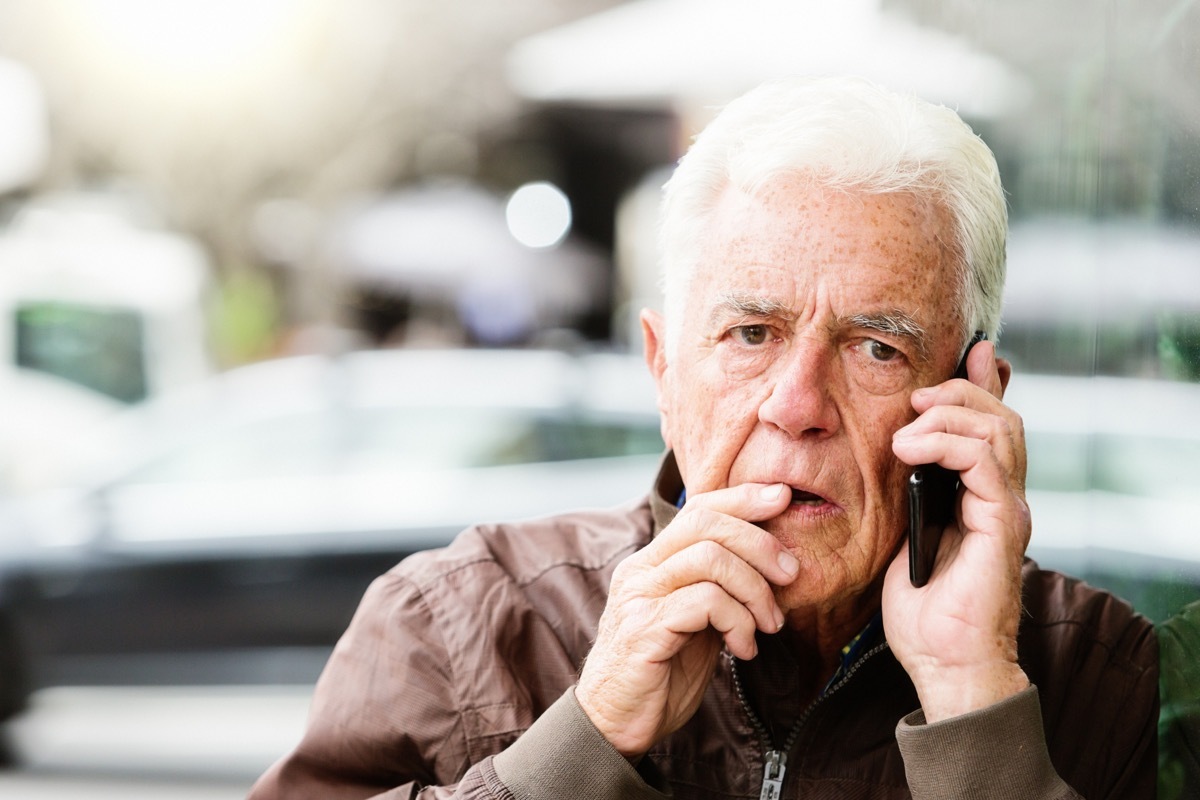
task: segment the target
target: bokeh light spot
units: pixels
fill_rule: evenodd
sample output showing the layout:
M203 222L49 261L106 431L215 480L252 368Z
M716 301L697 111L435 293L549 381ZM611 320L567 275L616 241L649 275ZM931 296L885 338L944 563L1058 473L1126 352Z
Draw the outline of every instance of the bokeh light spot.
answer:
M558 187L548 182L540 181L525 184L512 193L506 207L506 219L510 231L517 240L528 247L537 248L551 247L559 243L569 232L572 220L571 206L568 198Z

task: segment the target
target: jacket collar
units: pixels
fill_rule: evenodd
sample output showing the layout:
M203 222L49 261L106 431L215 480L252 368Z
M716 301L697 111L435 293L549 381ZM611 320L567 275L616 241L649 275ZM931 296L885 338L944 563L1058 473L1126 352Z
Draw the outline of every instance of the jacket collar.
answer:
M650 499L650 504L653 521L653 535L655 535L673 521L679 510L678 501L684 490L684 486L673 451L668 450L663 457Z

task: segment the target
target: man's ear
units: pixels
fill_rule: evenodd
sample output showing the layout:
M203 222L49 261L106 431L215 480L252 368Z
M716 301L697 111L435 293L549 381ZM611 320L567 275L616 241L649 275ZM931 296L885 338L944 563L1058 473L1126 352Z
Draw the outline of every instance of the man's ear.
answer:
M665 321L661 313L648 309L643 309L640 314L640 319L644 341L644 358L656 385L657 405L660 413L662 434L667 446L671 446L668 436L668 407L666 401L665 373L667 366L666 356Z
M643 309L640 314L640 319L644 340L644 357L650 371L661 391L661 385L662 375L666 368L665 337L665 321L660 313L650 309Z
M1003 395L1012 376L1012 367L1011 362L1004 358L998 357L996 359L997 370L1001 385L1001 399L1003 399Z

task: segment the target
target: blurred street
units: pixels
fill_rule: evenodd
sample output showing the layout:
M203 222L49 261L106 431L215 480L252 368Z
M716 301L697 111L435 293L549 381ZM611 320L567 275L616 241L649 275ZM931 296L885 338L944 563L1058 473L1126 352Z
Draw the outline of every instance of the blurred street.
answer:
M277 686L273 687L133 688L61 688L43 691L34 696L31 710L13 722L9 734L21 764L18 768L0 771L0 797L16 800L44 800L69 797L145 799L170 797L185 800L230 800L244 798L254 778L294 744L303 727L311 692L310 686Z

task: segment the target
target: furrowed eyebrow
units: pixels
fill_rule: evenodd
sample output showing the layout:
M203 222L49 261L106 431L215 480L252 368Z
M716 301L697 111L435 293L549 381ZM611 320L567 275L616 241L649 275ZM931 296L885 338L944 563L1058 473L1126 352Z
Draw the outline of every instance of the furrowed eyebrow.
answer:
M714 317L730 314L740 316L777 318L786 321L795 320L796 314L787 304L754 295L741 293L731 293L723 296L720 301L714 309Z
M908 313L898 310L885 312L858 314L846 318L842 321L849 326L876 331L909 340L916 346L921 358L928 358L928 336L926 330Z

